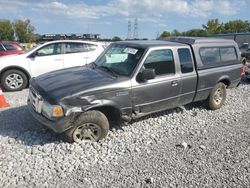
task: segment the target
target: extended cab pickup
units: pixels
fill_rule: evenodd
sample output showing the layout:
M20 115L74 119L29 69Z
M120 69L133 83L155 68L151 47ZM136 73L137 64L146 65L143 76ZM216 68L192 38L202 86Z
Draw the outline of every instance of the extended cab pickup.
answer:
M206 38L196 38L178 37L176 38L169 38L168 41L124 41L111 44L98 58L96 61L88 65L51 72L31 79L30 84L30 91L28 100L28 104L31 114L39 121L53 130L58 133L64 133L65 140L72 142L78 142L84 139L97 141L107 136L110 126L110 122L116 120L124 120L129 121L147 114L176 107L197 101L206 101L208 108L215 110L220 108L224 103L226 96L226 88L236 86L240 80L241 58L237 44L233 40Z

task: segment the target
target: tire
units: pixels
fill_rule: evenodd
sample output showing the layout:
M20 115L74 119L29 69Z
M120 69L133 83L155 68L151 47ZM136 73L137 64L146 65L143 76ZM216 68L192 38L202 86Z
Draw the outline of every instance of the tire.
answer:
M3 73L1 79L1 84L3 88L4 91L19 91L27 87L28 83L28 79L26 75L21 71L14 69L10 69L12 70L8 70Z
M83 140L99 141L107 136L109 129L109 123L107 117L101 112L96 110L92 110L90 111L84 112L75 122L73 127L63 133L63 140L67 142L73 143L74 142L79 142Z
M225 101L226 97L226 87L224 83L219 83L215 85L210 94L207 100L207 104L208 108L212 110L216 110L220 108L221 108Z

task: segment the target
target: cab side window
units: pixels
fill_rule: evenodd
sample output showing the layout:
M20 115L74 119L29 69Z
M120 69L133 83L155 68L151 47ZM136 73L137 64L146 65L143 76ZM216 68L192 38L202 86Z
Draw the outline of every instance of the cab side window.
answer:
M156 76L158 75L171 74L175 74L175 65L172 50L168 49L164 49L162 50L157 50L150 52L144 63L144 68L148 69L150 68L155 69Z
M54 55L61 54L61 43L54 43L56 44L51 44L43 47L37 51L37 56L45 56Z
M193 64L191 54L189 49L187 48L180 48L182 49L178 49L178 53L181 67L181 71L182 73L186 73L193 72Z

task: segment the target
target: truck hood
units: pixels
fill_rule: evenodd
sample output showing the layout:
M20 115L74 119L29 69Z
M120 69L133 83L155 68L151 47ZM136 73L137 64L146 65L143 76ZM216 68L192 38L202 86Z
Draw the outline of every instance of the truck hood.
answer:
M111 90L119 88L113 88L107 87L116 83L119 83L124 80L129 79L125 77L115 77L108 73L104 71L97 68L93 69L94 68L84 67L80 67L76 67L55 71L41 75L35 78L32 78L30 82L32 87L39 92L44 99L52 104L58 103L60 101L65 98L69 98L73 96L84 95L85 93L89 93L98 90L106 90L104 91Z

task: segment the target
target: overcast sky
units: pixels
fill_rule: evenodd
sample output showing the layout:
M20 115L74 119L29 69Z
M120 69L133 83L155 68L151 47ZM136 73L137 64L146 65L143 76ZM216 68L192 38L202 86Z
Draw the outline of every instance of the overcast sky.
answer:
M30 19L35 28L37 33L41 34L50 33L100 33L102 38L117 36L124 38L127 36L127 31L128 19L134 21L134 18L138 18L138 33L140 38L155 38L157 34L165 30L170 31L174 29L182 31L194 28L201 28L202 24L206 23L208 19L219 18L219 20L224 22L235 19L250 20L250 0L59 0L55 1L43 0L0 0L0 19L7 19L11 20L18 19Z

